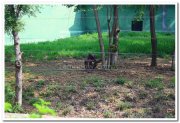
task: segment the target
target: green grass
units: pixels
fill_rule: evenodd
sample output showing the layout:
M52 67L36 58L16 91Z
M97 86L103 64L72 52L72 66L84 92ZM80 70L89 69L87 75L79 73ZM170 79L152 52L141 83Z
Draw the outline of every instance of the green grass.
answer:
M86 106L88 110L92 110L96 108L96 103L93 101L88 101L86 105Z
M24 109L18 104L14 104L16 105L13 105L12 110L13 113L24 113Z
M156 89L161 90L165 87L164 86L163 82L161 78L157 78L155 79L149 80L149 81L145 83L145 87L150 88L158 88Z
M144 91L140 91L138 95L140 99L144 99L147 98L148 94L148 93Z
M65 116L70 113L71 113L72 110L73 112L73 106L65 106L63 110L62 111L62 115Z
M31 113L30 115L29 113L29 118L42 118L42 115L41 115L37 113Z
M175 77L176 76L172 77L168 85L169 88L174 88L175 86Z
M64 89L66 89L64 91L68 93L76 93L77 91L77 89L75 85L73 84L69 84L71 85L67 85Z
M63 105L62 104L60 101L56 103L56 105L57 109L61 109Z
M46 60L57 59L63 57L67 57L80 58L84 57L89 53L95 52L99 52L99 45L97 33L92 33L94 34L85 34L78 36L69 37L69 38L60 39L53 41L41 42L37 43L21 44L21 49L23 52L23 59L26 60ZM119 51L122 53L141 53L150 54L151 52L151 46L150 33L148 32L121 32L120 35L119 47ZM174 34L166 33L157 33L158 50L158 54L161 56L168 55L172 53L174 49L175 41L175 36ZM14 54L14 50L13 46L5 46L5 60L8 61L14 61L15 59ZM103 38L106 52L107 52L108 46L108 38L107 33L103 33ZM95 54L98 55L100 54Z
M124 85L126 81L124 78L120 77L116 79L115 82L117 84Z
M34 87L31 86L23 90L23 92L22 96L24 100L29 101L34 97Z
M99 88L104 86L105 85L105 81L101 78L97 76L93 76L86 78L86 80L85 80L87 84L89 84L93 86L94 87Z
M143 108L139 108L135 110L128 109L130 110L128 110L124 111L123 116L127 118L147 118L148 117L149 119L148 109Z
M8 85L6 82L5 89L5 101L8 102L13 102L13 101L15 97L15 90L12 86L12 84L11 86L8 82Z
M117 109L122 111L128 109L132 107L132 104L130 102L124 101L126 102L121 101L120 100L117 104L116 110Z
M114 114L110 111L107 110L103 112L103 117L106 118L111 118L113 115Z
M43 80L39 80L36 85L35 85L37 89L38 89L42 88L45 84L45 81Z

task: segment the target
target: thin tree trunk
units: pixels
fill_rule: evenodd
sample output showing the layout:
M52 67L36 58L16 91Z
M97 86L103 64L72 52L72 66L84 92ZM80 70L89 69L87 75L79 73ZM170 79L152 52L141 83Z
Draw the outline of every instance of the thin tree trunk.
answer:
M155 6L154 5L150 5L150 15L149 13L150 19L150 25L151 39L152 53L151 67L152 66L157 66L157 42L155 30Z
M21 58L22 54L20 50L20 45L19 41L20 41L19 39L18 32L14 31L12 31L12 33L14 40L15 56L16 56L15 67L15 71L16 85L15 90L16 94L15 99L15 103L19 104L21 107L22 103L22 63Z
M119 34L120 28L119 30L118 19L118 5L114 5L114 18L113 23L112 34L111 34L113 37L113 47L117 50L115 52L111 53L111 56L110 65L116 65L118 57L118 46Z
M97 9L96 5L93 6L93 7L95 19L96 21L96 25L98 33L98 36L100 48L101 53L102 65L103 69L105 66L105 56L104 49L104 45L103 41L102 36L100 25L100 21L99 21Z

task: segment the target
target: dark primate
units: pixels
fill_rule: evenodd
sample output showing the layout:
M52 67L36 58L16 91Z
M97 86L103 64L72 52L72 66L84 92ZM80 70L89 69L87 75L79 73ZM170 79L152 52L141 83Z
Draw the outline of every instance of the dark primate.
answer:
M87 58L86 58L84 63L85 67L85 69L95 69L99 62L100 63L102 60L101 59L99 60L96 59L95 55L89 54Z

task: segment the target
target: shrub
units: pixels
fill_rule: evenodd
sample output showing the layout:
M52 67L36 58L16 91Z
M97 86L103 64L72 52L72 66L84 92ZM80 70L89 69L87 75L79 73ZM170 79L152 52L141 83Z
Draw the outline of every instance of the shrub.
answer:
M40 105L36 103L37 104L33 104L34 108L35 106L37 110L38 110L39 114L43 115L48 114L55 115L55 111L47 106L43 105Z
M13 105L7 102L5 102L5 112L9 112L18 113L23 113L24 112L23 108L19 105L17 104Z
M13 110L12 109L12 105L10 103L6 102L5 103L5 112L12 112Z
M52 115L56 115L56 112L52 109L47 106L51 104L52 103L44 101L43 99L40 99L35 103L33 105L37 110L38 112L30 114L30 116L28 117L33 118L39 118L43 115L48 114Z
M9 112L18 113L23 113L24 111L22 107L18 104L13 105L7 102L5 102L5 106L4 109L5 107L5 112Z

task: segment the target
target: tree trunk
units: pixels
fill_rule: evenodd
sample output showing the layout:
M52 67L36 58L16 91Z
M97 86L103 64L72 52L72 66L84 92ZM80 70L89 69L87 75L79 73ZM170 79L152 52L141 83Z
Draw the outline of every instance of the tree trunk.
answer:
M15 99L15 103L19 104L21 107L22 103L22 63L21 59L22 53L20 50L20 45L19 41L20 41L18 34L18 32L14 31L12 31L12 33L14 40L15 56L16 56L15 67L15 71L16 85L15 90L16 94Z
M103 69L105 66L105 56L104 49L104 45L103 41L102 36L100 25L99 18L98 19L98 14L96 5L94 5L93 8L95 18L96 22L97 32L98 30L98 36L100 48L101 53L102 65Z
M157 66L157 42L155 30L155 6L154 5L150 5L150 15L149 13L150 19L150 25L151 39L152 53L151 67L152 66Z
M113 45L111 45L111 55L110 60L111 58L110 62L110 65L116 65L118 57L118 47L119 33L120 31L118 23L118 5L114 5L114 16L113 25L112 32L111 36L113 36Z
M107 22L108 26L107 24L108 28L108 32L109 42L109 47L110 47L112 43L112 39L110 26L111 16L111 10L109 14L109 8L108 7L110 6L107 6ZM110 67L110 63L111 60L110 56L111 58L110 48L108 48L108 53L107 66L108 70Z

